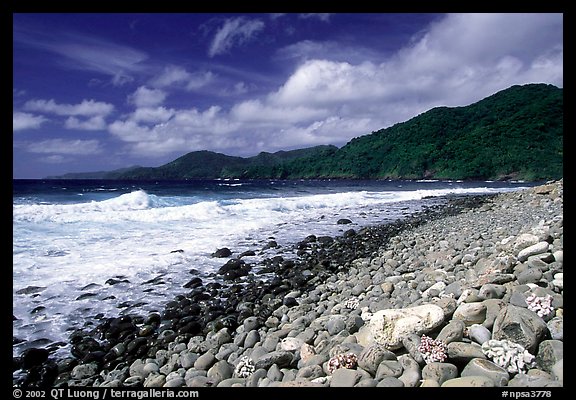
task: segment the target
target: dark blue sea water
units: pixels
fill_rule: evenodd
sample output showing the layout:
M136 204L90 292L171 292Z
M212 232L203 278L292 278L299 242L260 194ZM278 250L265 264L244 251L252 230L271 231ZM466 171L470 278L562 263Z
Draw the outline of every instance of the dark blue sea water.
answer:
M192 278L191 271L205 280L228 260L210 257L217 248L228 247L237 255L247 250L255 250L258 256L244 258L248 262L256 262L269 253L259 251L272 239L285 249L309 235L337 235L348 229L389 222L419 210L449 194L477 194L516 190L534 184L521 182L377 181L305 180L301 181L201 180L157 182L76 180L13 180L13 314L17 319L13 325L13 336L29 341L45 338L52 341L67 340L69 330L78 327L98 313L110 316L126 313L160 311L167 300L186 291L182 286ZM151 291L147 281L159 277L165 283ZM352 225L337 225L340 218L352 219ZM110 278L126 282L111 285L106 283Z

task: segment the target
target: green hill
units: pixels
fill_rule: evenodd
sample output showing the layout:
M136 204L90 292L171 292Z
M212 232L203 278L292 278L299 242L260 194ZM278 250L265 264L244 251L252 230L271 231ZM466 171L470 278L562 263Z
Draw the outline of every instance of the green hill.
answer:
M301 178L402 179L434 178L441 179L511 179L536 180L557 179L563 177L563 89L548 84L530 84L513 86L468 106L460 107L437 107L406 121L352 140L340 149L334 146L319 146L306 149L261 154L249 158L235 157L208 151L192 152L160 167L141 167L112 171L102 177L110 179L176 179L199 178L272 178L297 179Z
M339 150L327 152L327 156L295 160L273 168L264 176L288 178L336 177L345 178L397 178L412 179L423 178L476 179L522 179L526 180L557 179L563 176L563 90L551 85L532 84L506 89L469 106L452 108L444 107L434 108L410 120L353 140Z

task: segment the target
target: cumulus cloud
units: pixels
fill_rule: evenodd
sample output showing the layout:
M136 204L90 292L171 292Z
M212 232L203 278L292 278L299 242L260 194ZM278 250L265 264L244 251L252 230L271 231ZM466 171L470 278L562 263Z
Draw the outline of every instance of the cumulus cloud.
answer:
M13 112L13 131L16 131L30 129L36 129L40 128L43 123L47 121L45 117L23 112Z
M561 15L537 14L454 14L437 21L416 36L401 50L385 59L373 57L361 62L331 58L329 51L321 53L323 58L313 57L317 42L304 42L290 50L294 54L306 52L307 56L279 86L263 96L245 99L227 108L215 106L204 109L168 109L160 107L138 107L135 112L108 126L109 131L129 145L133 154L156 156L205 149L241 155L253 155L262 150L271 151L323 144L343 145L351 139L411 118L436 106L459 106L469 104L513 85L540 82L563 86L563 24ZM174 85L188 85L193 75L183 69L174 67L163 72L152 86L158 88ZM215 56L239 43L233 33L222 33L220 39L213 42ZM220 32L233 32L249 20L241 19L237 23ZM238 90L246 89L243 83Z
M136 122L154 123L165 122L169 120L174 114L175 110L162 107L158 107L154 108L150 107L146 107L142 108L138 108L131 114L130 119Z
M137 117L137 112L131 115L129 119L115 121L108 126L108 130L119 139L130 144L133 154L147 155L157 157L174 152L182 152L184 148L189 151L210 148L226 148L225 142L239 129L240 125L228 117L219 106L212 106L203 111L196 108L177 110L167 110L163 109L147 110L153 115L163 116L165 121L154 121L150 118Z
M374 130L409 118L432 107L442 105L454 106L468 104L513 85L534 82L548 82L562 87L563 75L562 17L558 15L518 14L454 14L447 17L431 26L429 30L395 55L382 63L366 62L355 64L324 59L312 59L302 63L280 88L268 96L268 104L280 107L297 104L307 108L330 107L332 113L346 119L371 112Z
M78 104L58 104L53 99L47 100L38 99L27 101L24 105L24 110L53 114L61 116L82 116L86 117L99 116L106 116L114 110L114 106L108 103L91 100L84 100Z
M70 117L66 120L64 124L65 128L69 129L86 130L106 130L107 125L103 116L98 115L93 117L82 120L78 118L74 117Z
M235 46L240 46L248 42L254 38L259 31L263 30L265 25L262 21L255 19L248 19L244 17L237 17L235 18L227 19L222 27L217 32L212 40L207 54L211 57L225 53Z
M156 88L161 88L176 87L190 91L198 90L208 85L213 82L216 76L212 71L204 71L188 72L186 69L179 66L171 65L164 68L161 73L150 80L149 84Z
M138 107L153 107L159 105L163 103L167 95L163 90L157 89L150 89L145 86L140 86L135 92L128 97L128 102Z
M100 142L96 140L76 140L54 139L47 140L31 143L28 145L27 150L32 153L49 154L85 155L92 155L102 153L102 148Z

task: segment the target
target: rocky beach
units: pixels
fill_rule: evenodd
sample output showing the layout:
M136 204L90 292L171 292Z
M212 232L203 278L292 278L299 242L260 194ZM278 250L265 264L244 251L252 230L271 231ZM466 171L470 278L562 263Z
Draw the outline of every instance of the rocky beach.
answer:
M282 251L255 266L244 260L250 253L235 255L229 249L219 249L213 256L224 259L215 281L207 282L196 276L183 287L181 295L168 301L162 313L103 318L70 334L70 357L55 359L52 355L56 345L28 349L13 361L13 385L24 387L311 387L563 387L563 180L520 191L483 196L454 196L444 205L433 207L394 223L355 230L345 228L349 221L342 218L343 235L336 237L309 236L293 246L298 259L283 258Z

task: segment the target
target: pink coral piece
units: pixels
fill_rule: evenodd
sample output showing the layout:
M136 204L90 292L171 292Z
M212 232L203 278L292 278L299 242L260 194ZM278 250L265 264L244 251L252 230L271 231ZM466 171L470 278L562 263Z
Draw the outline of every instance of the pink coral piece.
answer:
M357 365L358 359L355 353L348 353L346 354L339 354L331 358L328 362L328 371L331 375L336 369L341 368L354 369Z
M439 362L443 362L447 357L447 347L445 343L439 340L435 340L425 335L422 335L418 350L422 355L426 363Z

